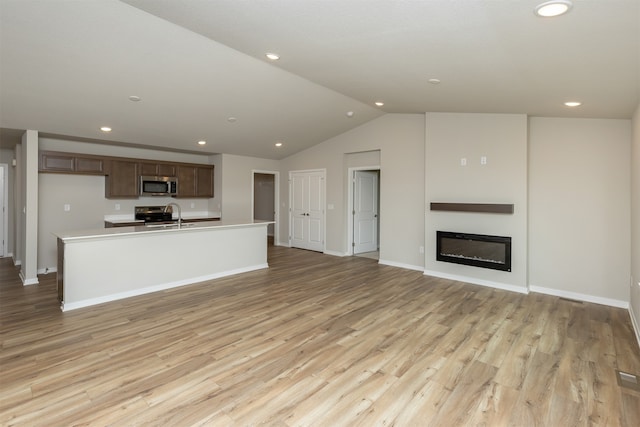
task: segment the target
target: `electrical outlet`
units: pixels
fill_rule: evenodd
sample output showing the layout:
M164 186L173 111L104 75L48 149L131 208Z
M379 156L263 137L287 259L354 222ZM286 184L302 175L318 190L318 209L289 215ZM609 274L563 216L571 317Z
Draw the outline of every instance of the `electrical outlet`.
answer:
M481 165L486 165L487 163L487 157L485 156L481 156L480 161Z
M419 252L420 254L424 254L424 246L420 246L419 248Z
M115 210L118 211L121 209L121 205L118 203L116 203L115 206Z
M192 209L195 208L195 203L191 203L190 206Z
M71 208L70 204L64 204L64 211L67 212L71 210Z
M467 164L467 159L465 158L461 158L460 161L460 165L462 166L466 166Z

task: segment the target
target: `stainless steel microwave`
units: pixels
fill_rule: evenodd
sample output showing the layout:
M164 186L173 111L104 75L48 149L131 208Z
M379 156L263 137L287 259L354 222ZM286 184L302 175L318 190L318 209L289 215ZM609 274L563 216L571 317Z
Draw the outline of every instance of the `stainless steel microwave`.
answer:
M140 178L140 195L145 196L173 196L177 195L178 181L176 177L143 176L142 176Z

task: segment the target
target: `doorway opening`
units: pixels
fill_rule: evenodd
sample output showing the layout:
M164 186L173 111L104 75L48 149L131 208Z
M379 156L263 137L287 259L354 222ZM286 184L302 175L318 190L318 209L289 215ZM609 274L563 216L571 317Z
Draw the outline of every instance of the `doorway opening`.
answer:
M267 231L268 243L276 245L279 243L278 234L279 176L279 172L273 171L269 171L253 170L252 191L252 214L254 220L259 220L274 221L274 224L268 224Z
M348 248L347 254L375 259L379 259L380 211L380 166L373 167L354 167L349 169L350 184L348 188Z

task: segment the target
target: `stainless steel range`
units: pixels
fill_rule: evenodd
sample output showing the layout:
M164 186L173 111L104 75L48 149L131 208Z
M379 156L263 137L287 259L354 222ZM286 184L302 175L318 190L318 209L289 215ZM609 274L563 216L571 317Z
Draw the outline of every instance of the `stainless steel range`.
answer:
M146 223L153 223L172 222L172 212L173 214L172 206L135 206L135 220L142 220Z

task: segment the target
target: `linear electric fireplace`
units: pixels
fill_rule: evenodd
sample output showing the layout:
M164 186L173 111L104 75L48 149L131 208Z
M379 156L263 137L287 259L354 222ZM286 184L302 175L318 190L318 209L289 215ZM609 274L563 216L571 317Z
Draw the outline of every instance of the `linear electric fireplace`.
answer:
M436 260L441 261L499 270L506 271L511 271L511 237L494 236L441 231L437 231L437 251Z

